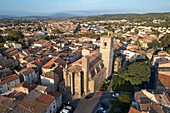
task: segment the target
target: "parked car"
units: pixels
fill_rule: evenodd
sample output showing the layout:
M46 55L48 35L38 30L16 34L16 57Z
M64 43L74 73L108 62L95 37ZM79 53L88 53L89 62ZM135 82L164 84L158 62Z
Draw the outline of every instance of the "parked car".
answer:
M114 93L113 92L112 97L117 97L121 94L117 93Z
M63 110L59 112L61 113L70 113L70 110L64 108L65 109L61 109Z
M69 105L68 105L64 106L64 108L59 112L62 113L71 113L73 111L73 107Z
M98 113L106 113L107 111L105 108L101 107L100 106L97 112Z
M98 94L102 95L106 93L104 91L100 91L99 90Z
M64 108L70 110L70 113L73 109L73 107L69 105L65 106L64 107Z

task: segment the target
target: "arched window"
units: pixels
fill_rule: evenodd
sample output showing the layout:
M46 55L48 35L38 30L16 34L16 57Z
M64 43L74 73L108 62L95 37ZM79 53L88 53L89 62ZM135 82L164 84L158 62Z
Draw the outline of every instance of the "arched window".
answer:
M107 43L105 41L104 46L107 46Z

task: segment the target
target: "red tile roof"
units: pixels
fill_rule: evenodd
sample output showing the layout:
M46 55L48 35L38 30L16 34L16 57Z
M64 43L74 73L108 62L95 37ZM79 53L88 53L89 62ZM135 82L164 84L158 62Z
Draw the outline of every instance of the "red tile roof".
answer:
M52 95L42 93L37 99L39 99L37 100L47 105L50 105L55 99L55 97L51 96Z
M130 107L130 109L128 113L142 113L136 109L132 107Z
M32 83L32 84L26 81L25 81L21 83L16 85L17 86L12 87L15 88L24 87L28 89L29 91L29 92L35 88L37 87L37 85Z
M48 62L44 65L43 64L42 68L50 68L55 61L60 57L58 56L56 56L53 58Z
M161 86L163 86L169 88L170 88L170 75L163 74L159 73L158 76L158 80L159 80L158 84Z
M10 82L14 80L18 79L20 78L16 75L14 74L12 75L11 75L7 77L0 79L1 80L0 85Z

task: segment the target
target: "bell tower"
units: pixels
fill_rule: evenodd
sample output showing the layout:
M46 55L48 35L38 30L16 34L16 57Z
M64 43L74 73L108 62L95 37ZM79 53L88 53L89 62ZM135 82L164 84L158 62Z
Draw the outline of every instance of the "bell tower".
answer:
M112 32L108 32L108 35L106 36L101 37L100 42L100 52L102 55L103 63L106 68L107 68L106 73L106 77L107 79L110 75L111 77L113 66L113 57L114 53L113 42L114 44L113 39L113 34Z

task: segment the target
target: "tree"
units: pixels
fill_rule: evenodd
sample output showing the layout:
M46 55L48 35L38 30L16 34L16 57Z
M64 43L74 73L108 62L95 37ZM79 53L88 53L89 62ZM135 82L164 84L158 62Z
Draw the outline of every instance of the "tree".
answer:
M143 84L141 83L147 81L150 76L150 69L148 64L144 62L134 62L134 63L130 65L126 68L120 68L118 71L118 76L125 79L127 81L128 81L133 85L138 85Z
M13 37L14 39L14 40L18 41L18 39L23 38L24 38L24 35L19 31L9 31L8 34L9 37Z
M137 35L139 32L139 31L136 27L134 30Z
M52 29L52 33L55 34L53 35L63 33L58 29L54 29L53 31Z
M106 29L110 31L115 32L115 29L111 26L109 25Z
M169 45L170 45L170 34L166 34L162 37L161 38L161 44L163 47Z
M122 103L127 104L129 104L131 101L130 97L128 96L130 95L124 94L120 94L117 99Z
M24 39L20 38L18 41L18 43L19 43L23 46L25 46L25 42Z
M157 35L155 36L159 37L160 33L158 30L152 29L150 30L152 30L152 34Z
M170 56L170 48L169 49L168 47L167 52Z
M119 86L125 83L125 79L118 76L119 75L114 75L113 81L115 82L115 86L114 84L113 90L115 90L117 86Z
M161 47L161 44L155 39L153 40L151 40L153 41L147 44L148 48L151 48L149 49L153 48L157 49L157 48Z

